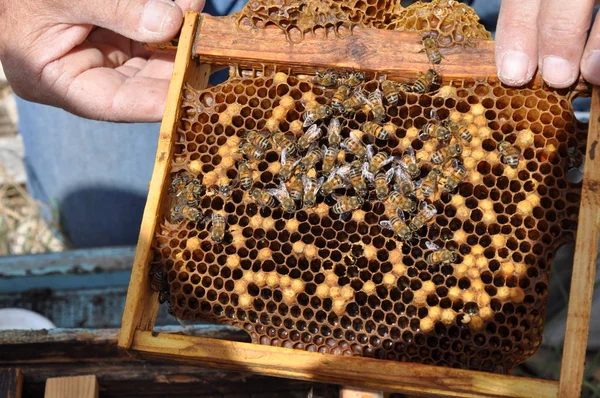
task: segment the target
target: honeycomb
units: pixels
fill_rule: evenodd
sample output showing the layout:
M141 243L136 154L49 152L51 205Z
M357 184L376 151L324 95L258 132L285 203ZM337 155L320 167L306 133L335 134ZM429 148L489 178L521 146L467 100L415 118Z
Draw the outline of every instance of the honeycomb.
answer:
M434 205L437 214L407 240L383 225L395 215L388 199L378 200L372 189L361 207L345 216L334 213L336 198L317 194L315 205L285 212L280 205L259 205L250 192L254 189L277 189L283 151L272 145L260 160L252 160L252 153L241 154L239 149L251 131L262 132L269 140L278 131L300 140L307 130L302 124L308 109L331 102L337 88L323 88L310 77L255 71L249 76L234 75L223 84L200 91L187 84L183 91L182 107L171 165L173 185L182 184L172 192L164 192L172 210L187 196L196 201L199 214L164 213L153 242L152 266L164 268L167 299L172 315L184 320L217 322L245 329L253 343L340 355L351 355L504 373L533 354L541 342L551 262L558 247L574 238L581 188L566 177L570 169L577 167L586 142L585 128L575 120L569 92L526 88L504 88L495 76L481 81L457 80L427 93L404 93L395 105L383 100L387 126L392 126L387 141L362 133L360 140L377 151L402 159L412 147L418 159L418 178L425 179L433 168L432 156L437 150L436 139L425 140L420 133L427 123L451 121L463 125L472 136L459 157L467 173L453 193L439 189L427 199L417 190L418 201ZM342 140L354 135L374 117L372 110L365 106L353 113L335 115L340 121ZM511 167L497 149L501 141L518 150L518 163ZM439 263L429 261L433 244L455 255L452 260ZM360 86L368 95L382 88L382 78L368 75ZM239 169L242 163L251 165L252 188L240 183ZM336 190L337 198L356 194L351 186ZM348 163L356 159L349 151L342 151L337 160ZM315 123L325 131L332 117L327 117ZM323 172L320 160L311 172L317 176ZM325 135L318 140L319 146L328 140ZM407 214L407 223L416 216Z
M354 27L361 27L436 34L440 47L450 47L457 44L464 44L473 39L492 39L491 35L479 22L479 18L472 8L453 0L434 0L428 3L417 2L405 8L401 7L399 1L392 0L250 0L242 10L235 14L237 25L241 30L262 29L272 26L282 29L290 42L301 42L307 34L321 37L333 34L339 37L344 37L350 35Z

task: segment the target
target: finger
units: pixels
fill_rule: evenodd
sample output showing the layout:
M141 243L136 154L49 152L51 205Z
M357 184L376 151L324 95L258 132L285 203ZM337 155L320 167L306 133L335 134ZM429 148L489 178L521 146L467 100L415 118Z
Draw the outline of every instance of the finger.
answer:
M183 11L190 10L200 12L203 10L205 4L205 0L175 0L175 2Z
M538 29L539 63L544 80L551 86L558 88L568 87L574 83L579 75L579 67L593 10L594 0L583 0L568 2L561 0L545 0L544 6L540 11L538 22Z
M73 7L72 2L65 0L61 3L62 12L72 17L72 22L100 26L137 41L146 42L159 42L171 40L177 33L183 21L183 13L181 8L174 2L167 0L111 0L107 1L93 0L78 2L77 7Z
M496 34L496 63L499 77L501 81L510 86L521 86L530 81L534 75L538 65L537 54L537 31L536 22L540 7L540 0L504 0L501 5Z
M581 73L586 80L592 84L596 85L600 85L600 20L597 19L592 28L584 52L581 64Z

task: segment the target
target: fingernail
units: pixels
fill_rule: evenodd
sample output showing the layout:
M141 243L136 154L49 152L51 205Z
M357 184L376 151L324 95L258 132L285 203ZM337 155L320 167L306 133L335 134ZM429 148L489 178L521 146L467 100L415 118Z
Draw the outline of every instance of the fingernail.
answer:
M529 56L523 52L517 51L508 51L503 56L500 67L499 76L504 82L516 85L521 85L527 82L528 78L528 74Z
M165 25L167 25L175 15L176 7L175 3L169 1L155 0L150 0L145 7L142 16L142 27L147 30L154 33L163 33Z
M556 56L547 56L543 59L542 70L543 78L549 85L557 87L563 87L573 83L575 75L575 66L563 58Z

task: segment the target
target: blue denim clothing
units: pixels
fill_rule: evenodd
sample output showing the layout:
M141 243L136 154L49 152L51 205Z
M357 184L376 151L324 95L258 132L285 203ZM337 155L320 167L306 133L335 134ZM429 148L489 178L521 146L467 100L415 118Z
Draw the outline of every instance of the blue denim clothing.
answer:
M78 117L56 108L18 100L18 109L20 117L19 127L25 143L25 159L28 176L28 187L33 197L58 210L63 230L73 246L82 248L115 245L127 245L136 243L154 161L159 124L120 124L87 120ZM224 15L238 10L245 4L245 0L208 0L205 11L214 15ZM478 0L473 4L485 21L495 21L500 0Z

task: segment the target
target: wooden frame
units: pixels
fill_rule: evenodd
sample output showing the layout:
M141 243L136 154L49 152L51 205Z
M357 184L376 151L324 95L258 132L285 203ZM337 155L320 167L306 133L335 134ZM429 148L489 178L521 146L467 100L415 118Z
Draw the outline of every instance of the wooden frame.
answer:
M299 44L289 44L278 29L268 29L247 33L237 31L233 18L218 18L187 12L179 41L174 71L160 133L157 156L137 249L118 346L146 357L168 359L275 376L333 383L387 391L445 396L503 396L528 397L532 395L548 397L569 397L579 396L583 372L595 268L600 217L596 209L599 198L596 191L600 183L599 151L600 123L596 118L600 113L600 92L594 89L589 139L579 225L560 382L406 363L293 351L294 362L290 361L290 349L195 337L154 333L153 327L158 305L157 295L150 290L148 262L163 188L168 175L169 163L180 105L180 93L185 81L196 82L198 88L204 87L211 65L229 65L235 62L242 67L262 69L265 65L283 66L296 73L304 73L329 67L378 71L400 81L411 79L430 65L426 56L420 51L418 34L355 28L352 36L346 39L324 41L311 37ZM439 69L444 79L468 76L479 79L495 76L494 45L490 40L475 43L463 53L448 51ZM538 76L530 86L539 87L542 79ZM575 91L586 90L586 84L580 84ZM203 62L203 66L193 65L198 58ZM163 46L162 50L173 50L172 46Z

